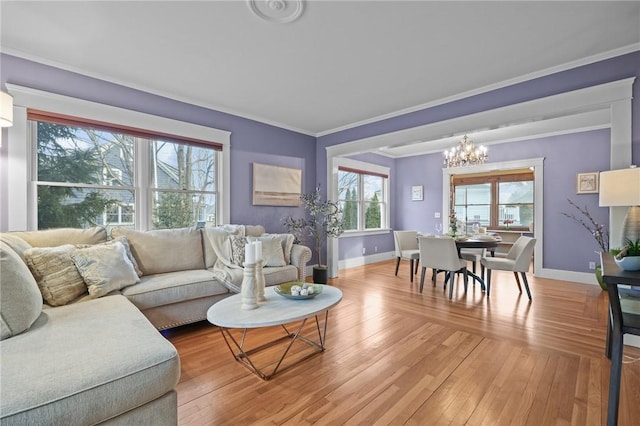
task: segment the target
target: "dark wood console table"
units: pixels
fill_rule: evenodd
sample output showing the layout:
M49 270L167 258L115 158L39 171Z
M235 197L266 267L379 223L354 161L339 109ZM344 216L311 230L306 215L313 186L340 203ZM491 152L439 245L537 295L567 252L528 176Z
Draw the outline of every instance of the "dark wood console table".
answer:
M613 426L617 425L621 378L623 343L624 334L640 335L640 312L622 312L620 297L635 297L629 294L627 289L618 289L618 285L638 286L634 290L640 290L640 271L624 271L616 264L612 255L608 253L601 253L602 271L603 281L607 284L609 299L609 323L607 333L606 354L611 360L610 378L608 399L607 426Z

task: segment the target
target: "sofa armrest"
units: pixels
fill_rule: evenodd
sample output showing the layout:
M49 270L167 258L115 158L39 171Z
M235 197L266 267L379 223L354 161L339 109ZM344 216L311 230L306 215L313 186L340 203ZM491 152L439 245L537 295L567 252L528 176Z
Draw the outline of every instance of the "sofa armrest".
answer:
M304 282L306 277L306 265L311 259L312 254L311 249L305 246L297 244L292 245L290 264L297 267L298 271L298 279Z

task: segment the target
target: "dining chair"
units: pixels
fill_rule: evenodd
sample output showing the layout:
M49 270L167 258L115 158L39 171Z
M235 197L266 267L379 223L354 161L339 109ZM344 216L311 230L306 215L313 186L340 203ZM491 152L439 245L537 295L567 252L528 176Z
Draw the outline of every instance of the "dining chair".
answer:
M529 269L534 248L536 242L535 238L524 236L520 236L513 245L505 258L485 257L481 259L480 263L485 266L487 278L486 281L486 293L488 298L490 295L492 270L513 271L520 292L523 292L518 274L520 272L529 300L532 300L531 294L526 275Z
M466 293L468 284L467 267L467 261L459 258L457 248L454 239L449 237L420 237L418 240L422 267L420 283L420 292L422 292L427 268L431 268L435 271L446 271L445 280L445 288L449 279L449 298L452 299L455 276L461 273L464 275L464 288Z
M395 275L397 276L401 259L409 260L410 264L410 281L413 282L414 273L417 273L419 260L420 259L418 243L418 231L394 231L395 252L397 259L395 270ZM414 267L414 260L415 262L415 270Z

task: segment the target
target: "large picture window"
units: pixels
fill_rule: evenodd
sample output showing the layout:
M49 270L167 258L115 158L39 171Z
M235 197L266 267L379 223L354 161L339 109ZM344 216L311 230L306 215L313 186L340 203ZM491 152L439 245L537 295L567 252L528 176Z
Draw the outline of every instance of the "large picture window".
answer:
M342 208L346 231L369 230L374 230L388 227L387 207L388 203L388 175L367 170L340 166L338 170L338 201Z
M174 228L217 223L218 175L218 146L179 140L162 134L117 126L39 111L28 111L28 122L36 149L35 179L37 195L37 229L62 227L123 226L138 228L136 217L152 228ZM147 212L145 217L141 217L135 212Z
M475 225L497 229L512 228L520 230L529 228L533 221L534 203L534 180L533 172L529 170L518 170L506 173L452 176L453 206L457 218L470 229Z

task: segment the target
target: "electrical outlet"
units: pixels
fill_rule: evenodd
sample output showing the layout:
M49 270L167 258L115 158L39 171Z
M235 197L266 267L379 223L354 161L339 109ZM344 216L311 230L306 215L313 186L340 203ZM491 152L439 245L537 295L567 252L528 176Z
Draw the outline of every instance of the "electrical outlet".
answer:
M362 249L362 254L365 255L366 253L366 249L364 246Z
M595 262L589 262L589 269L591 270L595 270L596 266Z
M439 212L435 212L434 217L435 218L437 219L441 217L441 213Z

